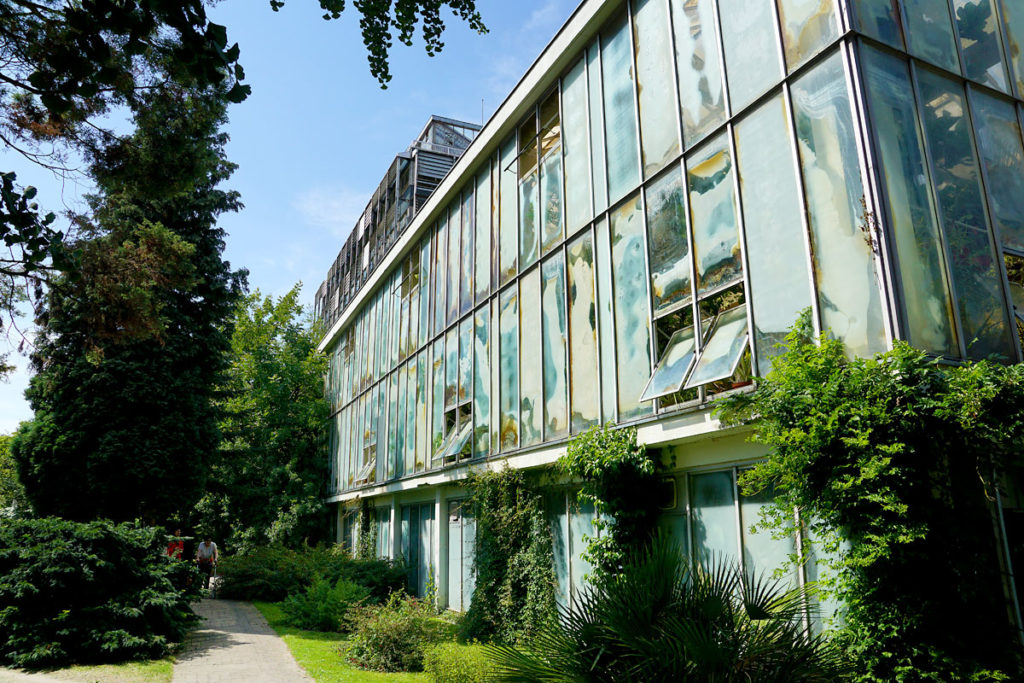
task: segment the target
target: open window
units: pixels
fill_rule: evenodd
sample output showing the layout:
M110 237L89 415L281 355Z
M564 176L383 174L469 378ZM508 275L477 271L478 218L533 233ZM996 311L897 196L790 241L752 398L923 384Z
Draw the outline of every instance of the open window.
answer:
M670 395L679 391L695 360L696 342L694 336L694 329L692 325L673 333L641 397L641 402Z
M692 388L725 379L734 375L747 348L749 338L746 313L746 304L725 311L720 314L684 388Z

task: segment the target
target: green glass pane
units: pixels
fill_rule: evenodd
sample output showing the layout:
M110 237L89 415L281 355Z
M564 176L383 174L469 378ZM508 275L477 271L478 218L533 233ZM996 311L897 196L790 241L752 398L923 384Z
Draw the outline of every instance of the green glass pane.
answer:
M520 446L526 447L540 442L542 438L543 422L542 389L542 365L538 361L541 351L540 308L540 268L533 270L520 279L519 314L520 350Z
M948 0L904 0L906 9L907 23L908 48L911 53L934 64L956 73L960 71L955 38L950 20Z
M501 389L501 360L500 349L499 302L497 297L490 300L490 388L489 392L491 408L490 413L490 443L489 453L498 453L501 443L501 409L499 403L499 396Z
M1013 104L976 91L973 97L976 112L975 127L982 159L986 169L992 216L999 230L1000 238L1004 247L1024 252L1024 150L1021 139L1021 131Z
M655 317L688 300L692 297L690 273L690 261L686 230L684 192L681 170L677 167L671 169L650 184L646 193L648 243L651 275L651 291Z
M670 0L674 30L678 84L682 114L684 144L691 148L725 120L724 88L720 63L720 56L715 29L715 10L713 0Z
M490 410L489 315L488 309L485 308L475 314L474 321L473 350L474 363L473 424L474 443L473 448L474 457L487 455L490 445L489 440Z
M446 316L445 295L446 291L447 275L446 267L447 263L447 220L442 219L439 223L434 241L435 266L434 271L434 293L432 303L434 311L433 322L433 334L438 334L445 328Z
M397 409L395 414L396 428L396 436L395 449L392 454L395 465L395 476L400 477L406 474L404 457L405 451L406 433L408 425L407 399L408 395L408 374L405 365L394 372L398 379L397 392L398 396Z
M901 33L901 21L899 15L898 5L891 0L854 0L853 5L859 29L868 35L884 43L897 48L903 48L903 43Z
M431 301L430 286L431 254L430 249L431 245L429 236L421 242L420 259L420 274L418 294L420 299L418 328L419 332L418 347L425 345L430 338L430 305Z
M1016 283L1010 283L1011 300L1017 315L1024 316L1024 286Z
M720 315L715 326L712 330L710 338L706 339L690 378L686 382L684 389L689 389L730 377L734 373L743 353L747 349L748 331L745 305L728 310Z
M519 355L519 342L518 329L519 325L517 288L512 286L500 294L500 388L499 397L501 413L500 436L500 446L502 451L517 448L519 443L519 379L518 375Z
M835 15L833 0L777 0L777 4L782 28L787 68L791 72L838 38L838 26Z
M736 562L739 547L738 538L738 524L732 471L690 475L691 529L694 546L693 551L697 560Z
M610 275L611 269L611 242L607 223L603 218L595 222L595 246L596 264L595 279L598 299L597 313L600 347L601 405L603 422L616 421L616 362L612 283Z
M398 476L398 472L395 466L395 461L393 455L397 452L398 440L398 423L401 421L398 419L399 401L399 377L401 373L396 371L390 375L389 409L388 416L388 454L386 475L388 479Z
M458 332L457 328L452 328L447 333L445 337L446 355L445 368L446 374L444 406L446 410L455 406L458 400L459 360L458 337Z
M432 346L432 364L433 392L431 404L432 421L431 440L431 453L436 454L445 435L444 413L445 401L445 374L444 369L445 345L443 339L438 339Z
M678 109L676 105L673 84L673 70L665 66L671 64L672 54L668 8L664 0L639 0L633 5L634 15L634 47L636 63L641 140L641 155L645 179L652 176L680 154L680 143L678 137Z
M963 55L965 75L969 78L997 89L1006 92L1008 84L1003 58L1002 43L998 17L992 0L953 0L954 15Z
M407 385L406 411L405 454L405 474L411 474L415 472L415 463L417 436L417 406L419 399L420 387L418 383L418 361L414 356L406 366Z
M775 22L770 3L763 0L719 0L719 13L725 57L726 73L733 114L740 112L756 98L781 80L782 75Z
M519 202L520 214L519 218L520 232L519 239L520 251L519 255L521 267L525 269L537 260L539 253L539 243L540 215L538 209L538 194L537 173L534 169L519 183Z
M1012 72L1018 97L1024 97L1024 4L1016 0L1001 0L1002 12L1008 41L1007 50L1010 59Z
M542 263L542 284L541 301L542 323L542 345L544 396L544 439L548 440L568 436L568 396L566 346L565 275L563 261L559 255Z
M416 367L416 382L417 388L416 421L415 462L415 471L420 472L424 470L426 465L430 438L430 432L428 428L427 401L429 387L428 383L429 379L427 357L427 351L419 352Z
M462 277L462 269L460 265L463 259L460 244L462 232L462 214L460 201L455 200L449 208L448 239L448 260L447 306L446 324L451 324L458 317L459 305L460 281Z
M579 433L600 422L600 394L597 337L597 315L594 282L594 264L593 241L588 231L569 244L567 249L569 306L568 319L570 350L569 372L572 402L571 409L571 425L573 433Z
M486 170L478 175L476 181L476 200L475 229L474 288L475 300L480 301L490 292L491 260L491 205L490 164L487 164Z
M567 229L571 233L589 221L592 216L591 201L591 175L588 144L586 62L581 58L562 80L562 116L563 126L562 137L565 179L565 218Z
M472 367L473 359L472 355L473 319L469 317L462 321L459 327L459 340L458 403L461 404L472 399Z
M742 277L742 265L739 245L732 158L724 135L719 135L688 160L687 183L689 188L690 206L693 233L698 293L702 294L736 281Z
M661 358L658 363L641 398L643 402L679 391L693 362L695 350L694 328L690 326L676 331L670 339Z
M543 161L541 166L542 246L542 253L546 254L563 239L563 198L561 146L554 148Z
M594 212L601 212L608 206L607 189L606 155L604 145L604 121L601 73L601 63L599 41L595 41L587 50L587 61L590 135Z
M518 244L518 219L517 198L518 192L517 175L515 166L516 148L514 136L502 146L498 171L500 191L499 260L499 281L503 284L517 272Z
M751 496L740 495L740 507L744 570L748 576L776 576L779 572L787 587L795 588L798 583L795 566L789 560L797 554L795 536L789 535L780 539L773 537L772 529L764 527L761 522L761 514L763 510L772 506L774 495L770 490L763 490ZM787 565L787 570L782 573L782 568Z
M630 47L629 26L624 17L602 35L601 63L603 78L603 97L609 201L614 202L622 197L639 183L639 155L637 147L637 127L634 97L633 62Z
M461 264L459 316L467 313L473 307L474 271L474 241L476 229L475 223L476 213L472 185L463 193L461 242L459 263Z

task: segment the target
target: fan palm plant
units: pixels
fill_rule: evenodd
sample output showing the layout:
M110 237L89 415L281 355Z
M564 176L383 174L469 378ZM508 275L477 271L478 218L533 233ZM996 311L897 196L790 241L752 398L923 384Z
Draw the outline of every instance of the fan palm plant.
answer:
M792 588L765 575L749 576L730 563L720 560L702 564L691 563L670 539L660 536L639 556L627 562L620 575L600 588L589 587L567 608L560 610L560 620L550 624L522 648L493 645L487 649L498 671L492 680L508 683L545 682L572 683L653 683L664 681L730 682L735 681L833 681L843 679L848 669L837 648L825 636L807 634L803 624L808 601L807 588Z

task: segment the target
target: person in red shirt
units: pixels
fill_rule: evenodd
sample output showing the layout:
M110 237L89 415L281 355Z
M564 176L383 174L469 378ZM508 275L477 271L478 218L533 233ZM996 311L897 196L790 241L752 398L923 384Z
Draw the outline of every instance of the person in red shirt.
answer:
M182 559L184 548L184 542L181 538L181 529L175 529L174 536L169 542L166 549L166 555L178 560Z

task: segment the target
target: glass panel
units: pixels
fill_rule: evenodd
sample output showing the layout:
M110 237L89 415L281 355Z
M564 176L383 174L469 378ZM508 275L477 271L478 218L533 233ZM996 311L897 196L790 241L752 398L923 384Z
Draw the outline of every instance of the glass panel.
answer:
M838 38L838 27L834 13L834 0L777 0L783 36L787 66L790 72Z
M1017 315L1024 316L1024 286L1016 283L1010 283L1011 300Z
M1021 134L1014 105L977 91L972 91L976 114L975 127L982 158L986 168L992 216L998 227L1002 246L1024 252L1024 149L1022 149Z
M417 437L415 443L415 470L419 472L424 470L428 459L427 453L430 436L427 419L427 397L429 388L428 379L427 351L419 352L416 368L417 400L416 405L416 431Z
M698 142L710 131L725 120L726 115L719 50L715 30L716 23L713 0L670 0L674 30L679 93L682 110L683 134L685 146L691 147Z
M540 359L541 338L539 321L540 313L540 268L532 271L520 279L520 415L521 421L520 446L525 447L538 443L542 440L543 417L543 409L540 403L542 396L542 369Z
M690 263L685 218L684 192L681 170L674 167L657 179L647 189L646 200L648 241L651 275L651 291L655 317L691 299Z
M571 425L573 433L578 433L600 422L600 394L596 320L593 241L588 231L569 244L567 250L568 268L570 364L569 369L571 392Z
M490 401L490 453L497 453L500 447L501 439L500 429L501 425L501 412L499 402L499 397L501 389L501 370L499 308L499 302L497 298L492 298L490 302L490 381L490 389L489 393Z
M449 208L448 253L447 310L446 323L451 324L457 317L459 309L459 295L460 289L459 282L461 278L462 270L459 265L463 259L460 244L460 240L462 229L462 215L460 203L457 199Z
M585 587L587 578L593 567L583 556L588 544L588 539L598 536L593 525L595 514L593 503L587 501L571 500L570 505L569 515L570 585L571 593L576 600L580 599L579 591Z
M1008 48L1012 70L1018 97L1024 97L1024 5L1017 0L1001 0L1002 12L1005 27L1009 43Z
M462 220L462 233L460 252L461 273L460 284L460 302L459 315L465 314L473 307L474 264L473 259L475 251L474 243L475 231L475 211L474 196L471 185L463 193Z
M1007 88L1007 80L1005 68L1002 59L1002 44L998 18L991 0L953 0L953 5L964 63L965 75L969 78L1006 92Z
M794 82L791 92L813 246L814 270L822 328L844 342L851 355L865 357L886 349L886 339L872 249L866 238L863 211L864 192L862 184L853 122L841 55L837 53Z
M742 277L742 267L738 237L738 226L734 193L733 165L726 137L722 135L713 140L688 161L687 183L689 191L698 291L701 294L736 281Z
M490 291L491 259L491 208L490 165L488 162L484 171L477 176L476 187L475 233L474 288L475 296L477 301L482 300Z
M490 391L489 393L490 374L489 353L489 312L486 307L475 314L474 341L474 393L473 408L474 456L486 456L489 450Z
M563 212L562 161L559 146L543 160L541 173L542 213L543 218L542 223L543 236L542 253L547 254L563 237Z
M854 0L853 4L859 27L864 33L894 47L902 48L903 44L900 30L901 22L899 14L898 4L897 0Z
M584 59L580 59L562 80L562 115L564 126L562 138L565 176L565 206L566 224L570 233L585 224L592 217L591 202L591 175L588 148L586 67Z
M475 589L475 574L474 570L476 539L476 528L475 517L471 509L463 507L463 522L462 536L463 542L462 557L463 561L462 572L462 603L465 610L470 609L472 596Z
M428 582L432 573L433 505L421 505L419 513L419 527L418 531L419 545L416 594L421 597L426 597Z
M634 99L633 66L627 22L623 16L607 33L602 34L602 49L601 58L604 90L603 95L604 108L609 201L613 202L620 198L639 183L639 162L637 146L637 129Z
M383 481L387 475L388 432L387 415L389 402L388 395L389 383L386 378L379 384L379 393L377 423L376 481Z
M500 236L501 214L500 187L501 171L500 158L496 156L490 162L491 212L490 218L491 230L491 244L490 257L491 277L490 292L498 289L501 274L500 263L500 249L501 241Z
M612 289L609 274L611 267L611 246L607 223L603 218L595 223L596 271L598 323L600 345L600 361L602 422L616 421L616 364Z
M673 87L673 72L668 66L672 58L669 30L668 8L664 0L639 0L634 5L634 47L636 61L641 138L641 152L645 179L651 177L680 153L678 134L677 109Z
M499 280L503 284L517 272L517 262L518 248L517 243L518 229L517 192L518 194L517 177L515 164L516 148L514 136L502 146L499 166L500 188L499 263Z
M444 369L445 343L443 338L435 341L432 347L432 359L433 393L431 405L432 419L432 444L431 451L432 455L436 455L445 435L444 413L445 399L445 374Z
M774 17L770 3L763 0L719 0L719 13L732 112L736 114L780 80L782 76Z
M407 382L406 426L405 439L405 474L415 473L415 454L417 439L417 405L419 400L418 365L417 358L413 357L406 366Z
M958 345L953 331L951 302L945 270L945 263L927 179L919 125L917 121L907 67L901 60L865 47L863 54L867 95L877 137L877 150L880 155L889 211L890 230L894 237L901 281L909 284L901 289L905 318L903 327L907 340L916 347L936 354L957 355Z
M960 71L958 54L951 24L947 0L904 0L906 9L909 49L912 54L956 73Z
M519 427L518 407L519 401L518 365L519 355L518 332L518 306L517 289L514 285L500 294L500 391L499 395L501 415L500 434L501 451L517 448L519 441L518 437Z
M522 268L526 268L538 259L539 251L538 238L540 218L538 210L538 197L537 171L533 169L519 184L519 202L520 214L519 218L520 230L520 261Z
M388 434L387 478L390 479L398 475L399 477L394 456L398 449L398 426L402 421L399 417L399 378L402 373L396 371L391 376L390 380Z
M643 402L679 391L694 359L695 351L694 328L690 326L676 331L669 340L664 353L657 366L641 398Z
M684 387L688 389L732 376L741 357L747 346L748 334L746 311L746 306L742 305L725 312L720 315L709 339L706 340L692 374Z
M988 225L977 160L969 126L970 118L965 115L963 88L932 72L919 70L919 81L923 100L922 116L927 144L934 166L934 179L950 261L950 268L968 357L981 360L992 355L1013 359L1015 353L1003 295L998 258Z
M408 374L406 366L402 366L395 373L398 378L398 402L396 416L397 428L395 450L391 452L395 465L395 474L399 477L406 475L404 456L405 450L406 431L408 424L407 399L408 391Z
M462 571L463 563L462 550L463 546L462 535L462 501L449 501L448 506L448 591L448 608L453 610L460 611L464 609L462 602Z
M420 261L420 275L418 295L420 299L419 336L418 347L425 345L431 336L430 331L430 277L431 263L430 242L429 237L424 239L421 246Z
M755 353L759 370L766 373L769 358L776 353L775 345L783 340L802 310L811 306L810 278L807 269L807 256L796 175L792 163L791 140L786 119L785 104L780 96L770 100L736 127L737 164L739 169L745 232L749 257L749 293L753 312Z
M461 404L472 399L472 370L473 318L469 317L462 321L459 327L460 346L459 353L459 372L458 403Z
M569 532L565 492L559 491L547 496L546 506L552 542L553 565L556 581L556 602L561 609L569 605Z
M606 157L604 145L604 122L599 41L595 41L587 50L587 61L591 151L593 200L595 213L602 211L608 206L607 191Z
M458 382L459 378L458 351L458 332L457 328L452 328L447 333L445 338L446 354L446 371L445 394L444 406L446 410L456 405L458 397Z
M611 230L613 284L615 297L615 325L617 358L618 414L621 421L631 420L649 413L652 406L639 400L651 374L650 339L650 322L643 228L643 214L639 195L628 200L611 214L610 224Z
M438 334L444 329L446 308L445 303L445 297L447 278L446 272L447 254L447 221L443 219L439 222L435 238L435 247L434 291L433 302L434 313L433 324L433 334Z
M566 347L565 273L562 258L558 255L542 264L542 292L541 296L543 377L544 385L544 439L549 440L568 435L568 411Z
M743 565L746 573L753 576L764 575L771 576L789 562L790 556L796 556L796 548L795 537L791 535L781 539L774 538L771 529L761 528L761 510L771 506L774 496L772 491L762 491L752 496L740 495L740 507L743 548ZM791 587L795 587L797 583L796 568L791 564L783 576ZM753 533L753 528L757 528L757 532Z
M692 523L692 534L696 559L711 561L736 561L738 549L735 491L731 471L690 475Z

